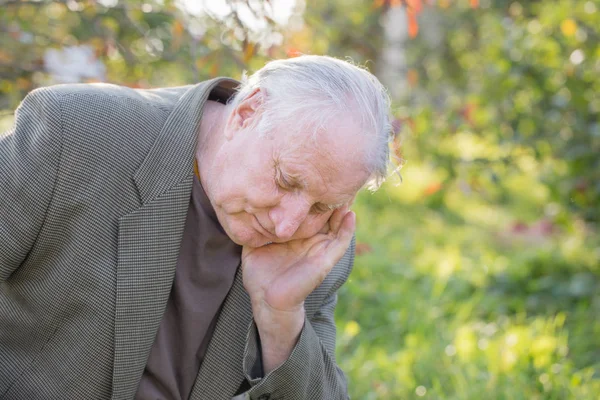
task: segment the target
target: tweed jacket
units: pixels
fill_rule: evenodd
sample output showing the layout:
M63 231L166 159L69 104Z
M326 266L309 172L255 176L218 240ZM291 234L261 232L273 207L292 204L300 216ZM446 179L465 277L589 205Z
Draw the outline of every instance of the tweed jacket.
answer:
M191 86L151 90L136 90L107 84L61 85L34 90L17 109L14 128L0 139L0 399L131 399L135 395L171 289L192 187L193 163L203 106L212 92L233 90L239 83L227 78L218 78ZM263 377L259 343L248 296L243 287L240 268L220 312L216 327L189 399L347 399L345 377L334 361L335 329L333 317L337 290L349 276L353 261L354 241L341 261L305 302L306 318L300 338L287 362Z

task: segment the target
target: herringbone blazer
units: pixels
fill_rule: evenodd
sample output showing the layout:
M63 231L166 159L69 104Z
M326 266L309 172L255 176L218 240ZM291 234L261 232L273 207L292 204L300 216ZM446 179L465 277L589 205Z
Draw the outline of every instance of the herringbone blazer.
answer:
M137 90L111 85L60 85L33 91L17 109L15 127L0 139L0 399L131 399L135 394L172 287L178 253L191 192L196 138L204 104L211 94L231 93L238 82L227 78L219 78L192 86L152 90ZM281 367L262 377L259 340L239 268L232 287L222 307L216 328L191 394L190 399L231 399L234 395L251 399L347 399L345 377L334 361L335 329L333 318L337 289L347 278L353 262L353 243L345 256L306 301L306 321L299 340L289 359Z

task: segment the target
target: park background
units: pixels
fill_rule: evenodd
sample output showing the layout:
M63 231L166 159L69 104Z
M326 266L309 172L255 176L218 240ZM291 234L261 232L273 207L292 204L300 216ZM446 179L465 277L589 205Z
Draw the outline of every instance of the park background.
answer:
M327 54L367 66L388 88L393 100L394 138L390 149L400 170L376 193L362 192L354 207L358 215L356 266L348 282L340 291L336 318L338 329L337 360L348 376L352 399L600 399L600 145L600 1L412 0L229 0L135 0L0 1L0 132L11 128L14 108L35 87L58 83L101 81L140 88L189 84L217 76L240 78L243 70L253 72L270 59L309 54Z

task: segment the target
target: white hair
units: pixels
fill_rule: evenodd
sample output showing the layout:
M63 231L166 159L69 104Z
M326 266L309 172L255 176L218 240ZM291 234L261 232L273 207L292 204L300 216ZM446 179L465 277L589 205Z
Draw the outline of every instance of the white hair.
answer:
M236 95L230 102L233 109L259 87L263 93L262 115L255 128L262 134L274 132L277 128L311 130L315 134L324 128L330 119L342 113L356 121L364 133L373 139L369 149L364 149L366 165L371 175L366 186L373 190L377 189L388 175L389 157L389 143L391 139L391 126L389 118L390 100L387 91L374 75L367 70L348 62L326 56L305 55L293 58L271 61L249 77L244 77Z

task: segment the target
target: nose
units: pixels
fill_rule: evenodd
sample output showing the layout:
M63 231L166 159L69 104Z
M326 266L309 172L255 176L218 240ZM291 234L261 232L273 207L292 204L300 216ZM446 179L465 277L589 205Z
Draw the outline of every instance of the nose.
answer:
M288 240L293 237L293 236L306 218L310 210L310 204L300 197L295 198L283 199L278 206L271 209L269 216L275 227L275 233L278 238L284 240Z

